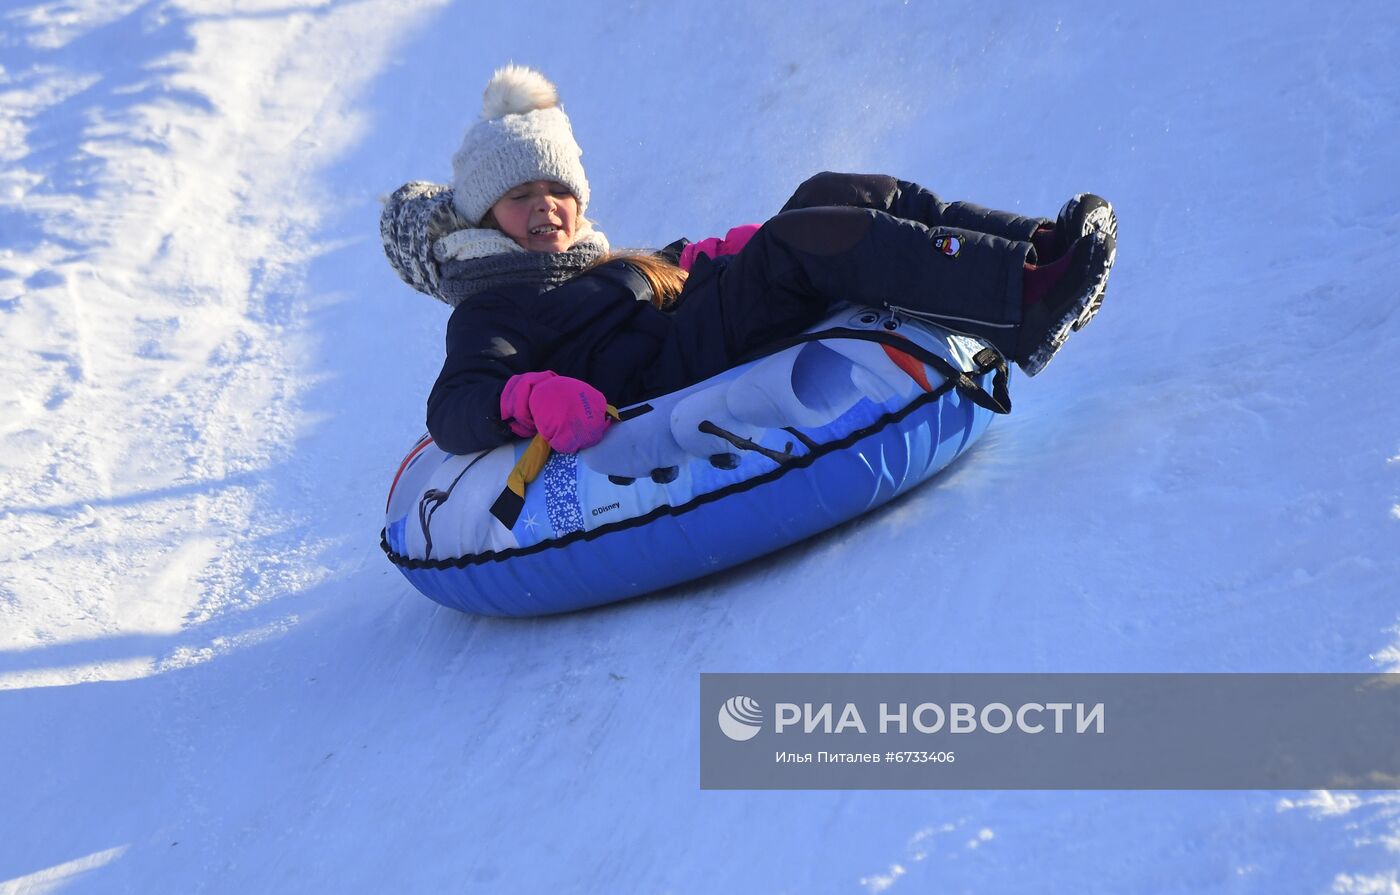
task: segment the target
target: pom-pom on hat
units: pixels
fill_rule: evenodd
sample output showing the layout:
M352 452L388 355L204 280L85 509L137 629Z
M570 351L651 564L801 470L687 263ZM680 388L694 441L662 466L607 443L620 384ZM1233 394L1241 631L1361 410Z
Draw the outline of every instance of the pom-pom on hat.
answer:
M504 192L520 184L537 180L552 180L566 185L579 201L579 215L584 214L589 198L589 187L581 162L582 152L574 138L570 122L559 103L556 87L539 72L524 66L508 65L495 71L484 92L481 119L469 128L453 160L454 205L475 227Z

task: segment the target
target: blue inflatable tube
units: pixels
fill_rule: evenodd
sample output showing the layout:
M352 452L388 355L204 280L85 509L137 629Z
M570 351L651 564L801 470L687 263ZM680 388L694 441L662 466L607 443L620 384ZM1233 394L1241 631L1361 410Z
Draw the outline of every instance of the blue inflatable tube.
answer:
M521 497L506 486L528 448L526 441L463 457L445 454L424 435L401 464L390 493L381 544L387 555L416 589L444 606L490 616L532 616L576 610L637 596L743 563L855 518L928 479L973 444L995 414L1008 410L1006 365L982 343L922 322L864 308L849 308L766 355L676 393L627 409L600 444L574 455L551 455Z

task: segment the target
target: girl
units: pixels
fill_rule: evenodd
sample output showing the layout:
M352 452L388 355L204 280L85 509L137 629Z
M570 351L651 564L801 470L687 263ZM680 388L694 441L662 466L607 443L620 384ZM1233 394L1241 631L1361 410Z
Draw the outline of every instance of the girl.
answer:
M685 252L676 244L658 254L616 254L585 216L590 193L577 146L553 85L534 70L507 65L487 85L482 119L470 128L453 160L452 190L414 182L394 193L384 211L380 227L391 263L406 282L455 306L447 327L447 359L428 399L427 426L437 445L451 453L470 453L538 433L557 451L574 452L600 441L608 424L606 404L627 405L692 384L731 367L758 348L816 323L837 300L880 306L981 338L1031 375L1039 373L1068 337L1097 313L1115 253L1116 221L1108 202L1087 194L1070 199L1054 223L940 199L917 185L881 176L820 174L804 183L776 218Z

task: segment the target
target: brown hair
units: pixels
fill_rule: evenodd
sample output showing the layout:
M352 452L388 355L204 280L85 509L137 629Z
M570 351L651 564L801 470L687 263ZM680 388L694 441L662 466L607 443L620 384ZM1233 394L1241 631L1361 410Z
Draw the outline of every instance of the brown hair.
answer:
M661 310L667 310L674 305L685 285L688 277L687 271L655 254L639 250L624 250L608 252L588 266L589 270L614 260L622 260L637 270L647 282L652 293L651 304Z

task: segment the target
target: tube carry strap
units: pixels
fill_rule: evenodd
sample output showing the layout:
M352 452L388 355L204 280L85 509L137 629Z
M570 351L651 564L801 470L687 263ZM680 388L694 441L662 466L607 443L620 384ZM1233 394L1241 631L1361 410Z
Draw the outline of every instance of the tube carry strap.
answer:
M543 436L536 434L508 476L506 486L490 509L491 514L508 529L513 527L523 509L526 486L537 478L553 451Z
M507 484L490 509L491 514L507 528L513 528L524 506L526 487L538 477L552 453L552 449L542 435L536 434L507 477ZM609 403L606 407L606 414L615 422L622 419L617 408Z

